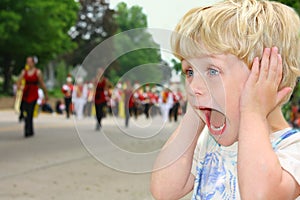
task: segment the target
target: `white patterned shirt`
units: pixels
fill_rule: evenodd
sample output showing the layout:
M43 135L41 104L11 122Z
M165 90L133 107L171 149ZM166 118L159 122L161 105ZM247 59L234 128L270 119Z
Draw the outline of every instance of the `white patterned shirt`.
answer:
M237 174L237 156L238 142L236 142L230 146L227 147L219 145L209 133L206 127L201 134L196 148L194 154L194 158L191 172L195 177L194 189L193 193L192 200L237 200L241 199L239 192ZM289 128L270 134L270 140L274 150L277 155L283 169L290 173L300 185L300 132L297 130ZM296 200L300 200L299 196Z

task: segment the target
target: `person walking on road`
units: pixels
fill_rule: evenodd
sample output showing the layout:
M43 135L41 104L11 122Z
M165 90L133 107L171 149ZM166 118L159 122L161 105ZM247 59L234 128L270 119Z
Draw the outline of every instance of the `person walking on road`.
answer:
M170 92L168 88L165 88L162 92L159 99L159 103L160 109L162 116L164 122L167 122L169 115L169 111L171 108L173 104L173 96L171 92Z
M83 78L82 77L78 77L80 78L77 78L77 81L73 89L72 98L72 100L74 104L74 108L77 119L79 120L83 119L84 115L84 107L87 101L88 90L87 86L84 82Z
M124 89L124 102L125 118L125 127L127 128L129 125L129 120L132 115L133 115L134 111L134 101L133 90L130 81L126 81L126 85Z
M18 79L17 84L18 89L20 89L22 84L22 80L25 80L25 85L23 89L22 104L22 110L25 121L24 133L24 137L30 137L34 136L33 117L34 109L37 102L38 96L38 92L39 84L42 89L43 89L45 97L45 101L49 100L48 99L48 95L46 87L44 82L42 73L40 69L37 69L35 65L36 65L38 61L36 56L30 56L26 58L26 63L28 67L28 69L23 69Z
M62 88L62 92L64 95L65 108L66 114L66 115L67 120L70 116L70 111L72 114L72 99L73 87L73 83L72 83L73 81L71 76L69 76L66 78L66 82L67 83L63 84Z
M101 68L99 68L97 76L95 82L96 87L95 96L94 103L95 101L96 119L97 119L96 130L100 130L102 126L102 118L105 117L105 110L107 102L106 95L108 86L108 82L107 78L105 78L103 74L104 72L105 71Z

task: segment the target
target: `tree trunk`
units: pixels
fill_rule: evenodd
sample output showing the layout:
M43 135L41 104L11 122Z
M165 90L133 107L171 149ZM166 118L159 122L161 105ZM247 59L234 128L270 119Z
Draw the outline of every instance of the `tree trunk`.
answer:
M51 91L52 90L54 89L55 83L56 82L55 77L54 63L51 60L47 66L47 79L46 83L47 89Z
M12 72L12 65L11 67L12 62L10 58L7 56L6 55L3 63L3 69L4 81L3 86L2 90L3 88L3 93L6 94L10 94L11 96L12 92L12 86L11 82Z

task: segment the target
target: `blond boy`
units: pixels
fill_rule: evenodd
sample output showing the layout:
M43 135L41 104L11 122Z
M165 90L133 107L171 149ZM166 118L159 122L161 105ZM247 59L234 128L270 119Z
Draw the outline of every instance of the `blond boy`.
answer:
M300 65L300 23L299 16L290 8L278 2L249 0L227 0L208 7L196 8L188 12L178 24L172 38L172 47L176 56L182 61L182 69L186 76L186 87L190 106L179 126L169 139L158 157L154 167L151 183L151 189L153 196L157 199L180 199L193 190L192 199L280 199L284 200L293 199L300 199L300 133L296 130L291 129L284 117L281 110L283 103L287 102L295 85Z

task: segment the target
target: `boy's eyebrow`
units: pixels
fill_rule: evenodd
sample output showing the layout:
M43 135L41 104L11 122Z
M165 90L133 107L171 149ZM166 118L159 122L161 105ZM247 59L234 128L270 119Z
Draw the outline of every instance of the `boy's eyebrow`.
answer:
M208 54L207 56L215 59L220 59L216 56L218 55L212 54Z
M217 55L216 54L208 53L207 54L203 54L199 57L206 58L211 58L218 59Z
M212 59L216 61L220 61L220 57L217 56L219 55L213 54L201 54L203 55L196 57L199 58L206 59L211 61L211 62L213 61L209 59ZM195 63L196 62L191 62L191 60L189 60L194 58L183 58L182 57L181 62L185 61L190 65L194 65ZM210 61L204 61L207 63ZM203 60L202 62L204 62Z

